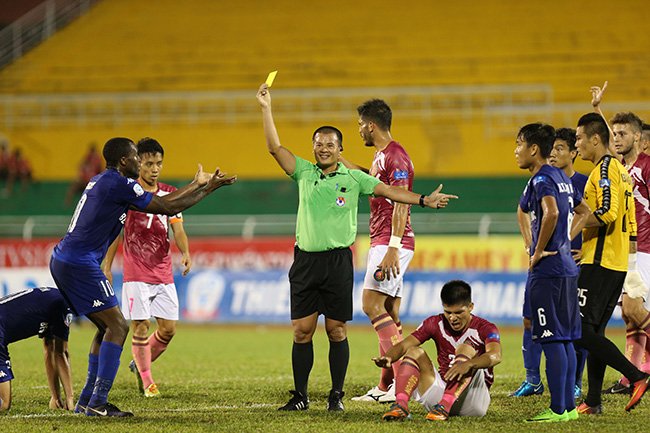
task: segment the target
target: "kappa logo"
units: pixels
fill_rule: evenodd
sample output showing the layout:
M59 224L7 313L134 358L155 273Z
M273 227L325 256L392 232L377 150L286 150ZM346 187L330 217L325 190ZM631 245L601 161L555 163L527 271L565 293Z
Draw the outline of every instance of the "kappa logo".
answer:
M549 330L547 329L542 333L541 338L545 338L552 337L554 334Z
M95 300L94 299L92 307L93 306L94 307L99 307L104 305L105 304L101 301L99 300Z
M7 375L4 371L0 371L0 378L6 377Z

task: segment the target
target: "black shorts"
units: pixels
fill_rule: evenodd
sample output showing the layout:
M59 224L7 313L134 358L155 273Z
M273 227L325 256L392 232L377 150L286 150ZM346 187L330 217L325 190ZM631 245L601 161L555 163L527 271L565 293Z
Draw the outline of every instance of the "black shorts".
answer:
M578 281L578 298L582 319L582 323L592 325L599 329L603 330L612 315L622 291L624 281L626 276L626 272L610 270L594 264L586 264L580 266L580 273Z
M294 320L306 317L316 312L323 314L327 318L344 322L352 319L353 266L352 253L349 248L332 250L323 252L305 252L296 247L294 251L294 261L289 272L291 303L291 319Z

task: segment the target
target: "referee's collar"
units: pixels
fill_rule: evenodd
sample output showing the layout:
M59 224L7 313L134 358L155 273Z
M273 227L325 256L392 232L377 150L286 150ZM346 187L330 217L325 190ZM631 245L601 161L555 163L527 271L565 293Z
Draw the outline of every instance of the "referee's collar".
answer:
M337 175L338 174L347 174L349 173L349 169L342 164L341 162L337 162L337 165L336 170L327 174L324 174L321 168L316 164L314 164L315 169L316 167L316 173L321 177L319 178L323 179L326 177L333 177Z

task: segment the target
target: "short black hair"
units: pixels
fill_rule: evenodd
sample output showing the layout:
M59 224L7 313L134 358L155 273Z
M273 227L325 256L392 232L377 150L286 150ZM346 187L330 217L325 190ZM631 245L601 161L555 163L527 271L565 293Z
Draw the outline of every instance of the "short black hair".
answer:
M617 124L629 124L633 128L634 132L638 132L641 133L643 129L643 121L635 114L631 112L619 112L614 115L610 122L612 125Z
M343 150L343 136L341 131L337 128L333 126L325 125L317 128L314 132L312 136L312 141L314 141L316 134L321 133L335 133L339 141L340 149Z
M380 99L371 99L358 106L357 110L360 117L366 120L369 120L376 124L381 129L389 131L391 127L392 119L392 113L391 109L386 102Z
M152 138L148 137L144 137L138 141L137 145L137 149L138 155L149 154L153 154L159 153L164 157L164 152L163 148L158 141Z
M650 124L644 123L643 123L642 127L642 131L645 132L650 131Z
M596 134L600 137L601 141L605 147L609 147L609 130L605 121L600 114L592 112L583 115L580 118L577 125L579 127L583 127L587 138L589 138Z
M472 302L471 295L471 286L466 282L462 280L452 280L443 285L440 295L442 303L445 305L453 305L462 304L467 305Z
M555 129L550 125L538 122L525 125L518 132L517 137L521 137L526 143L528 147L535 144L539 147L542 158L548 158L551 152L556 136Z
M106 167L117 167L121 158L127 156L131 150L131 146L135 143L130 139L125 137L116 137L108 140L105 144L103 148L102 154L106 162Z
M560 128L556 130L556 140L558 139L562 140L566 142L570 151L575 151L576 149L575 142L576 144L576 131L571 128Z

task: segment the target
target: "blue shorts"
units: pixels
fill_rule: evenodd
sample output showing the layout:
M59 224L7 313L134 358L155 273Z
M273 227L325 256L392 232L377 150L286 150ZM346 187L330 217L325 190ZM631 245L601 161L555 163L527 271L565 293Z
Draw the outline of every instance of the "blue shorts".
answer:
M9 381L14 379L11 367L10 359L7 346L4 340L5 340L4 329L2 321L2 316L0 316L0 383Z
M540 343L559 341L573 341L581 338L581 320L578 302L577 281L577 277L563 277L551 278L529 277L527 284L532 325L532 341Z
M69 306L77 316L86 315L108 309L113 307L119 305L117 298L114 293L112 286L98 265L85 265L73 264L58 260L52 257L50 264L50 270L53 278L56 284Z

